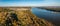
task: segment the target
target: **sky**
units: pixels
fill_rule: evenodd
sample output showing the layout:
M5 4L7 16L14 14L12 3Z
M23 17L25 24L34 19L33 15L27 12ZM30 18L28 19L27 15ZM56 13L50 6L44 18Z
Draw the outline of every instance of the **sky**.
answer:
M60 6L60 0L0 0L0 6Z

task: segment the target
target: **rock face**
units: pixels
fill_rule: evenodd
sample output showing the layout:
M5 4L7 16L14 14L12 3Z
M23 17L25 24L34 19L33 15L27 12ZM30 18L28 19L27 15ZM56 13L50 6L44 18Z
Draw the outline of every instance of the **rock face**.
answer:
M43 19L37 17L33 14L32 14L30 10L12 10L6 9L2 9L0 12L0 26L53 26L53 24ZM3 11L2 12L2 10L3 10Z

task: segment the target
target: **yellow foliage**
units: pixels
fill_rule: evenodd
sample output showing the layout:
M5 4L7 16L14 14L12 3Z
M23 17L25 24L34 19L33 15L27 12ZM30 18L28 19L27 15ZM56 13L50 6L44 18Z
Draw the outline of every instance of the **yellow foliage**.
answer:
M0 26L49 26L53 26L53 24L43 19L37 17L33 14L32 14L30 10L16 10L10 11L12 10L8 10L4 9L6 10L2 9L4 10L0 12L0 23L1 25ZM2 25L2 24L3 24L4 25Z

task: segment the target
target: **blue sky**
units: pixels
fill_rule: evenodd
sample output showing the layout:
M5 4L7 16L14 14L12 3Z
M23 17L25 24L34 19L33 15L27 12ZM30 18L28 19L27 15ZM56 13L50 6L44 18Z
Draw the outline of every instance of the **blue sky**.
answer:
M60 6L60 0L0 0L0 6Z

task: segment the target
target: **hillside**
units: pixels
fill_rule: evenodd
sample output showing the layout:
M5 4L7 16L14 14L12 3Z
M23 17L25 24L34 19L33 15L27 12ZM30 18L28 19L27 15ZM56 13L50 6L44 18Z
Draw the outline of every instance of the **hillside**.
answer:
M18 9L16 10L6 9L2 9L1 7L0 12L0 26L53 26L53 24L43 19L37 17L33 14L32 14L30 10L26 10L25 8L25 10L21 9L22 10Z
M52 11L59 12L60 12L60 6L47 6L43 7L36 7L39 9L44 9Z

